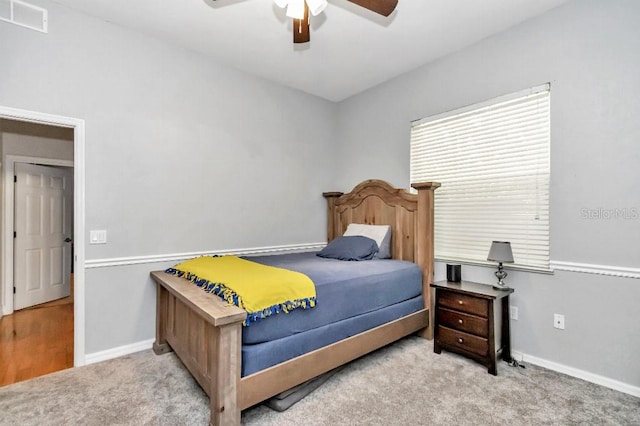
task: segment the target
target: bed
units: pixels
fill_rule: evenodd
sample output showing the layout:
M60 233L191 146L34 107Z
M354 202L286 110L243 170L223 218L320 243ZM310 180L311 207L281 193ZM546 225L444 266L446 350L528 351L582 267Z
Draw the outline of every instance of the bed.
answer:
M258 330L245 334L244 345L242 323L247 316L245 311L203 291L185 279L159 271L150 273L157 284L156 340L153 347L156 354L174 351L210 398L211 413L210 425L240 424L241 411L417 331L423 337L431 339L433 335L430 307L431 303L429 286L433 276L433 214L434 190L439 187L439 183L429 182L412 184L416 194L395 188L381 180L368 180L359 184L350 193L328 192L323 194L327 202L327 237L328 243L341 236L349 224L354 223L391 226L391 259L410 262L417 265L421 281L419 298L407 296L394 303L394 313L389 316L379 315L373 327L358 328L358 317L377 315L370 308L350 319L351 323L337 341L321 341L320 347L305 347L297 341L287 346L300 348L301 353L292 358L286 354L278 354L266 361L263 355L275 353L276 345L269 346L269 342L288 336L260 340ZM263 258L255 260L284 266L298 257L309 259L310 254L297 254L286 257L272 256L271 260ZM295 311L263 320L258 324L266 330L270 320L281 322L306 314ZM330 328L316 335L339 335ZM324 316L332 314L324 307Z

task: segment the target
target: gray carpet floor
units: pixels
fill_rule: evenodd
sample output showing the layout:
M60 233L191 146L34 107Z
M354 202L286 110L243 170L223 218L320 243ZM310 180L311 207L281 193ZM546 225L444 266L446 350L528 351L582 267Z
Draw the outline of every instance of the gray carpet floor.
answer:
M257 406L242 412L242 423L249 425L442 425L640 425L640 399L590 383L531 365L523 369L500 363L497 377L489 375L482 366L452 353L433 354L432 342L416 337L409 337L353 362L304 399L285 412L275 412L264 406ZM149 350L101 363L63 371L0 388L0 425L207 425L209 417L208 399L174 354L156 356Z

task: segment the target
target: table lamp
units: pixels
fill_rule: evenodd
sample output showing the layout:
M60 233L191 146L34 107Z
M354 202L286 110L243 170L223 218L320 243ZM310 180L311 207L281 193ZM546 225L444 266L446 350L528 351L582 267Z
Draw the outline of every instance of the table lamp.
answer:
M512 252L510 242L498 241L493 241L489 252L487 260L499 262L498 269L495 274L498 279L498 283L493 285L493 289L504 290L508 290L509 288L504 282L504 280L508 274L503 268L503 263L513 263L514 261Z

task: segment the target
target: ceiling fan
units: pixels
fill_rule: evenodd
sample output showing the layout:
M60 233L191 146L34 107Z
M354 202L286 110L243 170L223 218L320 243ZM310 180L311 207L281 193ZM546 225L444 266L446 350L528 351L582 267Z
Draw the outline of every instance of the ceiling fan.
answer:
M310 41L309 18L310 14L315 16L322 12L327 6L327 0L274 0L277 6L282 8L287 7L286 16L293 18L293 43L305 43ZM397 6L398 0L347 0L362 7L384 16L389 16Z

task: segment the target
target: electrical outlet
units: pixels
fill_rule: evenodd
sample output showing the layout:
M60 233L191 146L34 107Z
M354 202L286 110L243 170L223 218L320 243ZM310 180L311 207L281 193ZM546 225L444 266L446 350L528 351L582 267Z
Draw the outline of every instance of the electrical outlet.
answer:
M513 320L518 320L518 307L513 306L511 307L510 308L510 319Z
M565 319L564 315L560 314L554 314L554 328L560 329L563 330L565 329Z

